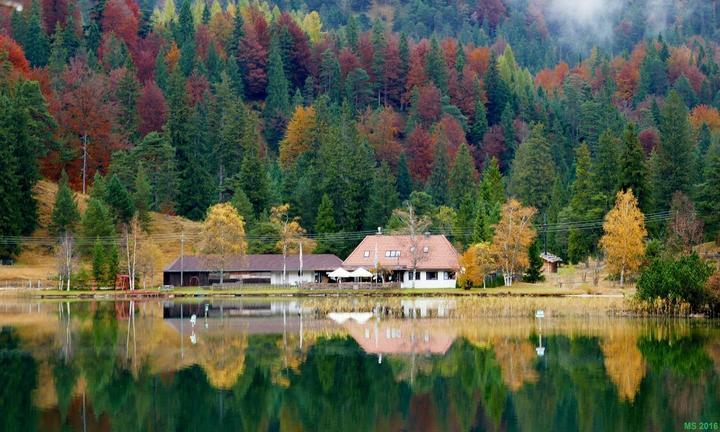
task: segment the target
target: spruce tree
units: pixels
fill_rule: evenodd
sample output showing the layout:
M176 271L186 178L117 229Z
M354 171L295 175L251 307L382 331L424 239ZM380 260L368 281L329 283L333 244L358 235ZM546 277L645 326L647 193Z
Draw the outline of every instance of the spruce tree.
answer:
M400 200L405 201L409 196L413 189L412 178L410 174L405 154L404 152L400 154L400 156L397 167L396 189Z
M232 198L230 202L233 206L243 218L246 224L247 230L251 229L253 224L255 220L255 212L252 204L245 193L240 185L236 185L234 193Z
M596 186L596 190L604 195L606 204L604 208L607 212L614 204L619 181L618 177L619 173L618 166L622 161L618 159L618 154L620 153L619 144L610 130L606 130L599 138L593 165L593 171L595 175Z
M693 137L688 119L688 111L679 94L675 91L671 91L662 110L660 128L660 143L657 150L658 160L659 177L653 187L656 198L655 203L660 209L668 208L672 195L676 191L681 191L687 193L691 193L696 144Z
M529 246L528 253L529 265L523 276L523 282L536 283L546 280L543 274L543 261L540 255L540 249L538 240L537 239Z
M178 173L176 167L175 152L166 135L155 132L151 132L143 138L137 146L133 149L132 158L137 164L141 164L145 170L151 193L150 210L166 212L174 210L176 199L179 195L178 186ZM93 188L97 187L97 179Z
M131 61L128 61L116 89L115 96L118 102L119 113L117 121L120 128L132 143L138 138L138 129L139 119L136 107L140 89L140 85L135 76L135 71Z
M484 135L488 128L488 124L485 105L482 100L478 97L475 102L474 112L470 126L469 135L469 139L472 144L479 148L482 142Z
M67 232L74 232L76 225L80 220L80 216L74 194L69 185L67 174L63 171L56 196L51 218L50 233L53 235L61 235Z
M491 53L490 60L486 74L484 78L485 90L488 99L487 114L488 123L490 126L500 123L502 112L505 108L509 100L509 90L506 83L500 76L498 70L497 59L494 53Z
M448 70L443 51L440 47L437 38L433 37L430 43L430 49L427 55L426 62L426 73L428 77L443 94L447 94L448 90Z
M132 219L135 210L130 195L125 187L120 180L117 175L113 174L107 184L106 202L111 210L116 224L127 223Z
M238 179L239 183L253 206L255 216L259 216L266 207L268 202L268 187L265 167L262 161L259 157L256 146L247 147L240 169Z
M104 238L114 235L115 231L115 227L110 210L104 202L94 198L90 198L87 204L87 207L82 219L83 237L91 239L99 237Z
M581 144L576 151L576 173L572 188L572 195L569 206L570 222L578 222L601 219L604 212L604 196L596 193L597 181L593 171L589 146L585 144ZM568 235L568 258L574 263L583 261L592 253L599 236L599 230L570 229Z
M265 124L265 136L272 149L277 150L277 144L282 137L287 119L290 110L289 91L289 85L286 77L278 39L274 37L271 42L269 50L267 72L268 78L267 95L263 112L263 117Z
M435 205L445 205L448 201L448 169L447 146L445 137L441 135L435 145L434 159L432 169L427 184L427 193L431 195Z
M706 233L716 240L720 240L720 142L716 141L710 148L707 153L704 171L704 182L700 188L700 192L699 207L704 220Z
M13 137L9 129L8 124L11 119L11 113L10 100L0 93L0 141L4 144L0 145L0 236L14 237L22 234L22 217L21 212L22 204L25 198L18 186L17 161L13 151ZM8 259L19 253L19 244L14 242L0 242L0 260Z
M542 124L536 124L531 127L530 136L520 145L515 159L513 163L509 187L510 192L518 198L523 204L535 207L541 213L545 211L550 202L552 188L556 173L555 164Z
M152 195L151 186L143 164L139 164L134 184L134 190L132 196L132 200L134 207L137 211L139 220L143 228L147 231L151 221L150 210Z
M391 215L393 210L398 207L400 203L395 185L396 181L387 163L383 162L373 173L364 225L367 230L372 230L385 225Z
M649 192L647 188L647 179L648 175L645 160L645 155L637 134L636 127L632 122L626 126L621 144L619 162L618 185L619 189L626 191L631 189L638 200L639 207L644 211L648 211L650 202Z
M105 254L105 248L103 244L97 237L92 250L92 273L97 285L104 285L105 280L106 282L107 264Z
M448 192L450 205L457 209L459 208L461 203L467 194L474 192L476 185L476 173L473 159L471 155L467 144L462 143L456 155L455 160L449 175L449 188Z
M41 13L41 8L39 0L32 0L29 15L25 27L25 39L21 41L26 56L31 65L35 67L42 67L47 65L50 51L50 44L46 33L43 27Z

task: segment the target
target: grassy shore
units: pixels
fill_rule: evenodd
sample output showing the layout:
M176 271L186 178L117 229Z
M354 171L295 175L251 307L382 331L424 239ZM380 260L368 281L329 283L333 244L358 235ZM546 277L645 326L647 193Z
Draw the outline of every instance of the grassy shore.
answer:
M196 297L212 298L233 297L504 297L508 296L531 297L597 296L624 297L632 294L635 290L606 289L590 291L586 287L561 288L547 284L534 285L519 283L511 287L461 289L314 289L291 287L257 286L247 287L231 287L223 289L198 287L186 287L169 290L151 289L131 291L99 290L74 290L68 291L51 289L43 290L20 289L4 291L2 295L6 296L53 299L112 298L159 298Z

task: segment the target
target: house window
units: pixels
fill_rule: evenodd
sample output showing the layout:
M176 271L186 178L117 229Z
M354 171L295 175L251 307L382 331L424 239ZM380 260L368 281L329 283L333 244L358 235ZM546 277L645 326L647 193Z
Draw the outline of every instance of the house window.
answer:
M438 272L426 272L426 280L437 280L438 278Z
M370 256L370 252L369 250L365 250L363 254L364 259L365 258L368 258Z
M419 272L415 272L413 277L413 272L411 271L409 272L408 273L408 280L412 281L413 279L416 280L420 280L420 274Z
M443 272L445 281L446 280L454 280L456 277L455 272Z
M385 257L389 257L393 258L400 257L400 251L394 250L387 250L385 253Z
M429 248L430 247L426 246L423 249L423 253L426 254L430 253L429 252Z

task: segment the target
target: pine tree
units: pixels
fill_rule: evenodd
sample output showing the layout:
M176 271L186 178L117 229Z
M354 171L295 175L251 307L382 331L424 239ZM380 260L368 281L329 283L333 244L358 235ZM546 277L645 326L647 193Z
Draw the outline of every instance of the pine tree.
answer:
M540 249L537 237L530 246L528 250L528 259L529 265L523 276L523 282L536 283L546 280L543 274L543 261L540 255Z
M175 28L175 32L174 36L178 46L182 47L187 41L194 41L195 33L194 23L192 15L190 0L183 0L179 11L178 12L177 22Z
M106 201L113 214L113 218L117 224L128 223L132 219L134 212L133 204L130 195L125 187L120 180L117 175L113 174L107 184Z
M450 205L457 209L459 208L461 203L467 194L473 192L476 186L476 182L477 174L475 168L473 159L471 155L467 144L462 143L456 155L455 160L449 175L449 188L448 192Z
M345 36L347 45L350 46L353 51L357 51L358 45L359 32L359 28L357 20L352 13L348 19L347 24L345 28Z
M329 96L330 101L339 103L341 98L342 91L341 82L341 72L338 60L335 54L329 49L323 52L321 59L320 74L320 90Z
M80 219L80 215L74 194L70 188L67 174L63 170L55 200L55 204L52 211L51 220L50 231L52 235L61 235L67 232L74 232L76 226Z
M652 186L655 193L655 204L660 208L668 208L672 195L676 191L681 191L687 193L691 191L696 144L692 135L688 119L687 109L680 96L676 91L671 91L662 110L660 129L660 143L657 150L659 175L658 182Z
M409 170L406 157L404 151L400 156L397 167L396 190L397 190L398 196L401 201L405 201L410 195L413 189L412 179Z
M668 85L668 78L665 63L661 59L654 42L650 41L647 46L646 54L640 67L640 80L636 100L640 101L644 100L646 96L653 95L664 96L667 91Z
M57 77L63 70L68 59L68 54L64 40L64 33L59 22L57 22L51 45L49 57L48 61L49 65L49 70Z
M255 217L255 212L252 204L245 193L240 185L236 185L234 193L232 198L230 202L241 216L242 216L249 230L254 225Z
M535 207L542 213L546 209L550 202L552 188L556 173L555 163L550 150L550 146L545 134L543 124L536 124L531 127L530 135L520 146L513 164L512 169L509 188L511 193L517 197L523 204Z
M133 204L138 214L138 217L144 230L147 231L151 221L150 210L152 195L151 186L143 164L139 164L134 184L134 189L132 197Z
M277 150L277 144L282 137L290 110L289 91L289 85L285 73L278 40L277 38L273 38L270 45L268 57L268 81L266 102L263 112L263 117L265 124L265 136L273 150Z
M447 149L446 138L442 135L435 144L435 148L433 164L427 185L427 193L432 195L434 205L445 205L448 200L448 170Z
M391 215L393 210L398 207L400 203L395 185L396 181L387 163L383 162L373 173L364 225L367 230L372 230L378 227L384 226Z
M631 123L625 129L621 145L619 161L618 186L619 189L625 191L632 189L633 193L638 199L639 206L642 210L647 211L649 207L649 192L647 188L647 170L645 162L645 155L637 134L635 125Z

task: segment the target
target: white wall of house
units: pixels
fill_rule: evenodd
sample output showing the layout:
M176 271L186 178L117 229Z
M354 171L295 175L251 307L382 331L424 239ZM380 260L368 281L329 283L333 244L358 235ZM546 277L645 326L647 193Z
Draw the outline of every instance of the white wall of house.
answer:
M456 284L456 273L450 270L446 269L444 270L428 270L418 271L419 277L414 280L414 288L455 288ZM413 281L411 278L411 271L407 271L403 273L403 280L401 284L401 288L413 288Z
M287 282L288 285L296 285L299 283L311 283L315 281L315 272L311 271L305 270L302 275L298 275L298 270L289 270L286 272ZM271 285L283 285L283 275L282 271L278 272L271 272Z

